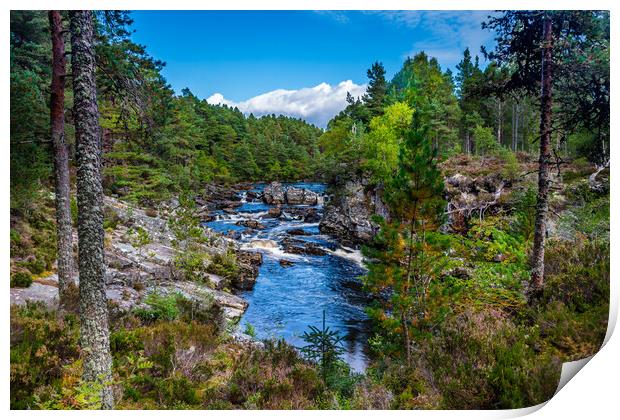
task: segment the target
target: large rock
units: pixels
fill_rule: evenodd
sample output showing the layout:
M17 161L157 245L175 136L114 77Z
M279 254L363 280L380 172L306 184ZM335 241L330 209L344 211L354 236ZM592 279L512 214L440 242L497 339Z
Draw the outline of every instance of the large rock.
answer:
M261 253L257 252L242 250L236 251L237 264L239 268L239 274L233 282L232 286L239 290L250 290L253 288L259 273L259 268L263 260Z
M286 190L286 201L290 204L294 205L298 204L302 204L304 200L304 189L292 187L291 187Z
M286 200L285 199L285 190L279 182L273 182L265 187L263 193L263 201L268 204L284 204Z
M472 216L480 218L497 211L502 207L503 203L502 196L505 196L508 192L507 188L510 184L502 178L501 174L494 174L472 178L458 173L445 179L445 197L447 201L447 222L442 228L442 230L456 233L465 234L469 228L469 220Z
M387 209L382 203L379 192L366 189L362 182L349 181L336 193L331 201L325 206L324 213L319 225L319 229L323 233L334 236L346 245L353 245L370 241L374 236L378 228L370 219L372 215L376 213L388 218Z
M285 252L292 254L312 255L321 256L326 255L327 251L316 243L294 240L290 238L286 238L286 239L282 241L282 245Z
M315 206L318 202L318 194L310 190L299 188L291 187L286 190L286 200L288 204L293 205L308 205Z
M218 210L224 208L232 208L242 205L240 196L239 195L237 189L221 185L213 184L207 184L202 197L197 197L196 199L198 206L206 206L209 211Z
M257 220L253 219L247 219L249 220L244 220L236 222L237 227L238 226L244 226L253 229L265 229L265 226Z

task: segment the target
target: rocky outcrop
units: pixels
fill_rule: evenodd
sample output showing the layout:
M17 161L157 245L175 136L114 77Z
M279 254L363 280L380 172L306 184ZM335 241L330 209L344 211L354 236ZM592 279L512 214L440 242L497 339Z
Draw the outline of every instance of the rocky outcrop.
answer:
M326 255L327 251L316 243L303 241L295 240L291 238L287 238L282 241L282 246L284 251L291 254L311 255L322 256Z
M274 205L281 204L285 204L286 200L285 199L285 195L286 191L279 182L273 182L264 188L262 198L265 203Z
M389 211L382 199L382 192L380 188L370 186L362 180L348 182L334 193L331 200L325 206L323 217L319 225L320 232L336 237L344 245L353 246L370 241L378 231L378 226L371 221L372 214L377 214L389 221ZM495 212L504 205L505 197L509 192L510 182L504 180L500 174L495 174L473 178L458 173L445 179L445 197L448 202L447 210L448 223L444 226L444 230L465 233L468 227L469 218L473 216L483 217L490 212Z
M242 290L251 289L258 275L258 268L262 262L262 255L257 252L240 250L235 243L206 229L204 233L207 239L203 245L199 245L207 259L204 266L208 268L208 259L220 254L227 253L232 248L236 255L238 274L235 279L229 280L207 270L198 277L190 279L185 278L185 274L176 268L175 261L179 251L173 245L175 237L164 218L148 215L153 213L134 207L107 196L104 200L107 217L116 219L116 228L106 231L105 261L107 266L105 274L106 294L115 312L129 311L133 308L141 305L148 294L156 289L158 293L180 292L199 306L211 301L221 310L226 322L236 320L244 313L247 303L243 299L225 291L229 287ZM11 303L21 304L29 300L43 301L49 304L56 304L58 297L57 278L55 274L38 280L28 289L11 289ZM174 203L160 209L159 213L171 216L175 208ZM148 240L137 241L134 233L140 230L145 232Z
M321 232L336 237L341 243L351 246L370 241L374 236L378 228L370 219L373 214L380 214L388 219L387 209L381 200L380 192L370 189L361 181L348 181L343 187L336 192L330 201L325 207L323 216L318 227Z
M489 212L493 212L502 206L502 195L506 195L510 183L506 181L498 174L472 178L458 173L445 179L445 196L448 203L446 212L448 217L447 223L444 227L445 230L460 233L466 233L469 219L473 216L482 217Z
M262 199L266 204L277 205L285 204L294 205L305 205L314 206L318 204L319 200L319 195L311 190L301 188L291 187L286 188L282 186L282 184L278 182L273 182L263 189Z
M243 220L236 223L237 226L244 226L249 228L254 229L260 230L265 228L265 226L257 220L253 219L249 219L247 220Z
M286 199L288 204L293 205L308 205L313 206L318 203L318 194L312 191L306 189L291 187L286 190Z
M255 284L258 276L259 268L263 261L262 253L243 250L237 250L236 252L237 264L239 268L239 273L237 277L233 282L232 286L238 290L251 290Z
M240 197L238 193L238 189L216 184L207 184L202 195L195 198L196 204L204 211L212 211L227 208L231 209L242 205Z

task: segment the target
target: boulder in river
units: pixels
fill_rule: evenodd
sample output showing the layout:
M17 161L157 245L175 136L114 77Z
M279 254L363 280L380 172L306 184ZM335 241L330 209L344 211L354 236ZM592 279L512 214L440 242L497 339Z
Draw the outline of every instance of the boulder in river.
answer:
M282 243L283 248L285 252L292 254L312 255L323 256L327 254L327 251L315 243L289 239L285 239Z
M285 204L285 190L279 182L273 182L265 187L263 193L263 201L268 204Z
M299 228L295 228L287 230L287 234L295 236L304 236L309 234L303 229Z
M237 226L244 226L252 229L256 229L260 230L265 228L265 226L257 220L253 219L249 219L247 220L243 220L236 223Z
M239 274L232 284L237 290L250 290L254 287L258 274L259 268L263 261L262 253L257 252L241 250L236 251L237 264L239 268Z
M280 217L281 213L282 213L282 209L278 206L279 207L273 207L268 209L267 216L269 217L276 218Z
M280 259L279 262L280 266L285 267L289 267L295 264L294 263L294 262L284 259Z
M386 217L382 212L387 212L380 199L378 191L366 191L365 187L361 181L349 181L335 194L333 199L325 206L324 214L319 226L320 231L338 238L344 245L350 245L368 242L373 238L378 228L370 219L372 215L376 213Z
M289 187L286 191L286 200L288 204L293 205L310 205L315 206L318 202L318 194L310 190L301 188Z

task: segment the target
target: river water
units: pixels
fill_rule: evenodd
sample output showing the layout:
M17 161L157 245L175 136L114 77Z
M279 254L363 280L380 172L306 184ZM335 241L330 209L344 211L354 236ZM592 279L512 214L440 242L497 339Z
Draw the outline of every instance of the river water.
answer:
M369 302L367 296L362 290L360 277L365 273L360 252L339 246L333 238L319 233L318 223L307 223L292 217L287 217L286 206L282 207L284 215L279 218L268 218L267 212L271 206L259 201L245 201L246 192L240 192L243 204L232 215L217 211L215 220L206 224L212 229L224 233L231 231L247 232L247 228L236 224L240 221L252 219L258 220L266 228L241 234L242 248L260 251L263 255L263 260L254 289L239 295L249 302L249 307L239 323L242 332L248 323L252 325L258 339L283 338L292 345L303 346L302 334L310 325L321 326L323 309L326 313L326 324L343 335L345 351L344 358L354 371L363 371L367 364L367 340L370 327L368 318L364 311ZM293 237L297 241L311 241L327 251L325 256L291 254L283 251L281 242L291 236L286 232L295 228L302 228L307 235ZM325 191L324 184L308 183L294 183L282 185L308 189L323 195ZM262 192L265 184L256 184L253 191ZM323 207L321 199L315 209L321 214ZM294 263L285 267L280 264L281 259Z

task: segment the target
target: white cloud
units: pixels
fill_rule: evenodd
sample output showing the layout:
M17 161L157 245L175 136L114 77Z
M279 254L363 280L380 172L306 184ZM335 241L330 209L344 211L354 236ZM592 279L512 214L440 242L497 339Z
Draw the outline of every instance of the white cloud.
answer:
M495 16L496 12L475 10L471 11L462 11L369 11L365 13L376 15L393 24L420 30L425 36L414 41L411 49L403 54L403 58L414 55L421 51L425 51L429 56L437 58L443 68L455 66L461 59L463 52L468 46L473 56L479 55L481 60L484 60L480 53L480 45L492 46L495 34L488 30L481 29L481 23L485 21L490 14Z
M245 101L237 102L228 100L220 93L215 93L206 100L211 104L225 104L232 107L236 107L245 114L253 113L256 117L268 114L279 114L301 118L320 127L326 127L328 121L339 112L346 107L346 96L348 92L355 97L363 95L366 89L366 85L358 85L348 79L334 86L326 83L322 83L314 87L295 90L278 89L256 96Z

